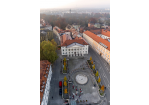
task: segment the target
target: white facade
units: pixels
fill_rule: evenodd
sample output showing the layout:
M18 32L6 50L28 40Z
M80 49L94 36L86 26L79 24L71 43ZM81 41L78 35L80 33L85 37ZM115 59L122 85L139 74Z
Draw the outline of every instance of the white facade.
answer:
M61 49L61 54L63 55L67 55L67 57L78 56L84 56L84 54L88 54L88 46L90 45L84 45L77 43L73 43L67 46L62 46Z
M45 88L42 100L41 105L47 105L48 104L48 100L50 89L50 83L52 75L52 68L50 64L50 66L49 72L48 76Z

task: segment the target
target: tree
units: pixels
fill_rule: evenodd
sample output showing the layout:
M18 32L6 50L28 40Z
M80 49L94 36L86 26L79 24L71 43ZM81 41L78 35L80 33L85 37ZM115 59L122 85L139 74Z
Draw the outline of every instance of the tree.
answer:
M91 64L93 64L93 61L91 61Z
M98 81L99 84L101 80L99 76Z
M64 66L66 66L66 62L64 60Z
M65 64L63 70L66 70L66 67Z
M95 63L93 66L93 71L95 68Z
M64 82L64 86L67 86L67 82L65 80Z
M66 58L64 58L65 63L66 62Z
M57 53L56 52L57 47L55 43L57 43L53 40L51 41L42 41L40 44L40 60L47 60L52 63L54 63L54 62L58 57Z
M90 57L90 61L92 61L92 57Z
M104 85L103 86L102 84L101 89L104 93Z
M89 22L96 23L97 21L95 18L91 18L90 17Z
M99 75L98 71L97 70L95 76L98 77Z
M67 81L66 75L64 78L64 81Z
M69 93L67 92L67 88L65 88L64 91L65 94Z

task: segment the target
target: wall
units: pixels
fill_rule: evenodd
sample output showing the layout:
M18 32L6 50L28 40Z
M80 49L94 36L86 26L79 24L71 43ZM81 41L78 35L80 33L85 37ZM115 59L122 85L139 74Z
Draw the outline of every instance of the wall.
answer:
M71 48L61 47L61 54L63 55L74 54L75 51L77 55L78 54L80 53L83 54L88 54L88 45L84 45L84 47L82 47L76 46L78 47L74 46L70 47ZM72 49L73 49L73 50L72 51ZM77 49L78 49L78 50L77 51Z

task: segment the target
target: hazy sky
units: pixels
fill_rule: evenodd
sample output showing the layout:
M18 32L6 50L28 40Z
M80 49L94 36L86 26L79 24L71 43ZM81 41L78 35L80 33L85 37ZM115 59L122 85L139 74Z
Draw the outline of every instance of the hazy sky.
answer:
M106 7L104 8L110 7L110 0L40 0L40 8L102 8Z

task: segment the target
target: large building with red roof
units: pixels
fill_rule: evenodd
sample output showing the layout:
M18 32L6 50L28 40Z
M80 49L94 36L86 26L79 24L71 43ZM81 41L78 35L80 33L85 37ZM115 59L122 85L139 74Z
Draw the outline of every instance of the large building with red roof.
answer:
M99 54L110 64L110 42L109 41L104 39L93 33L89 31L85 31L83 34L83 38L88 42L95 51ZM107 35L108 37L108 34Z
M61 53L62 55L66 55L67 57L78 56L84 56L84 54L88 54L88 46L89 46L87 42L86 42L82 39L76 39L72 40L66 40L61 46Z
M48 104L48 100L50 88L50 83L52 75L52 71L51 64L48 60L41 60L40 63L40 105L47 105Z

